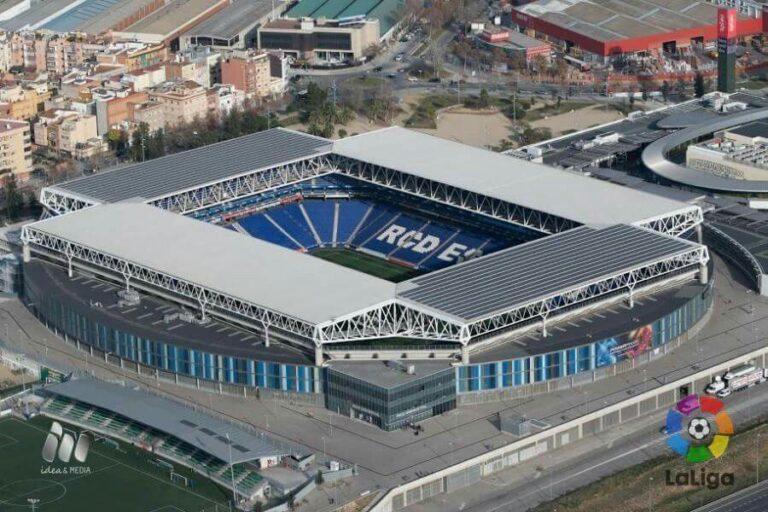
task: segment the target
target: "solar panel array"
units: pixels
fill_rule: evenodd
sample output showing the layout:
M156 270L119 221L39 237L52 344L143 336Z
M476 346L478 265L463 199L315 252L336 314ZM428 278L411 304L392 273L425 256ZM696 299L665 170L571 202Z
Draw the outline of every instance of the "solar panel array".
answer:
M641 264L691 250L691 245L687 242L628 225L617 225L599 230L584 226L558 235L554 235L511 248L492 255L413 279L408 283L416 286L398 293L400 297L447 313L465 320L472 320L504 310L508 310L583 284L595 281Z
M257 133L138 164L123 167L70 181L51 188L93 199L99 202L116 202L132 198L153 199L182 190L229 178L238 174L310 157L330 151L332 144L324 139L288 130L276 129Z

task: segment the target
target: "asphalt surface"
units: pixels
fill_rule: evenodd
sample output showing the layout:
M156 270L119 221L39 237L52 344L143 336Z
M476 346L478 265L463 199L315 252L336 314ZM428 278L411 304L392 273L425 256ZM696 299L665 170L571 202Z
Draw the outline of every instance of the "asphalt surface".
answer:
M768 479L759 483L712 503L696 509L692 512L765 512L768 508Z

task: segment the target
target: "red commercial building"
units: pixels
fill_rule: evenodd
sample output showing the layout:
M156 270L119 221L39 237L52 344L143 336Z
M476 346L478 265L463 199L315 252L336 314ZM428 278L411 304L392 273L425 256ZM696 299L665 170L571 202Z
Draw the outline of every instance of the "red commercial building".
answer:
M621 54L658 51L662 50L671 51L697 43L711 42L717 40L717 7L705 1L675 0L562 0L555 2L548 0L538 0L511 10L511 19L517 25L570 47L578 47L587 52L604 57ZM740 37L758 34L764 30L762 18L739 16L736 21L735 36Z

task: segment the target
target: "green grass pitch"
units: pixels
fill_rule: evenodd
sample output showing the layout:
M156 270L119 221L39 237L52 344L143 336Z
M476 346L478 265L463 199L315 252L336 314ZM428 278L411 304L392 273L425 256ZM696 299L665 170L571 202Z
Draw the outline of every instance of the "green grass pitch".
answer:
M27 422L12 418L0 419L0 512L26 510L31 510L30 498L38 500L34 509L43 512L63 511L102 512L228 512L228 495L224 489L207 479L175 463L176 472L194 480L195 485L188 488L171 483L168 473L149 463L153 455L120 441L120 450L98 442L92 444L85 463L81 464L73 459L70 463L55 462L50 465L42 459L41 450L52 420L39 417Z
M411 269L362 252L344 248L323 248L312 252L313 255L322 259L333 262L346 267L393 282L400 282L411 278L422 273L417 270Z

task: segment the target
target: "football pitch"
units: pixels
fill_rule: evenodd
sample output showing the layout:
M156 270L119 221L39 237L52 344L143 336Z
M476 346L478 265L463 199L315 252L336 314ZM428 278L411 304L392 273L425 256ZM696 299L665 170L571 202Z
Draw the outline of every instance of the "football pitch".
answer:
M345 248L322 248L312 252L312 255L331 262L383 279L393 282L402 282L422 273L417 270L411 269L359 251Z
M176 464L174 471L188 478L193 483L188 487L170 482L169 472L151 463L154 456L120 441L119 448L98 442L93 443L83 464L72 459L69 463L56 462L49 464L42 459L41 451L51 423L51 419L38 417L30 421L8 418L0 420L0 512L31 510L34 501L34 510L47 511L181 512L223 512L229 510L227 493L222 487Z

